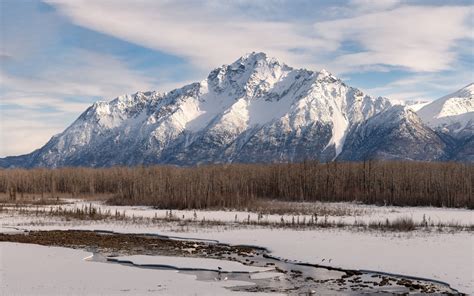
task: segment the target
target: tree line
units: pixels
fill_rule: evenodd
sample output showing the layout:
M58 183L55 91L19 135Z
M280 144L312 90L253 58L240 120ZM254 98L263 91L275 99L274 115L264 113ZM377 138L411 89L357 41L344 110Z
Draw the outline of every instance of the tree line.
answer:
M234 208L244 208L257 199L263 199L293 201L327 201L331 202L352 201L380 205L456 207L474 208L472 197L473 191L474 164L380 161L369 161L365 162L329 163L308 162L285 164L229 164L188 167L157 166L143 167L81 168L37 169L0 169L0 193L6 194L14 200L23 194L37 194L41 196L53 197L59 194L69 194L73 197L83 195L110 194L109 203L120 205L147 205L173 209Z

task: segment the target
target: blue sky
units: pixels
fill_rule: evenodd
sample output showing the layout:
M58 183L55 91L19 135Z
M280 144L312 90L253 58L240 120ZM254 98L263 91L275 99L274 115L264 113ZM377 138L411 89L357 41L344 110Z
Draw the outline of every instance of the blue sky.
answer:
M27 153L41 146L53 135L62 131L90 104L99 99L108 100L122 94L148 90L167 91L193 81L200 81L215 67L232 62L247 52L263 51L293 66L315 70L326 69L353 86L358 87L372 95L404 100L419 99L435 99L473 82L474 50L474 10L472 1L445 1L359 0L335 1L291 0L259 1L243 0L229 1L73 0L0 0L0 156Z

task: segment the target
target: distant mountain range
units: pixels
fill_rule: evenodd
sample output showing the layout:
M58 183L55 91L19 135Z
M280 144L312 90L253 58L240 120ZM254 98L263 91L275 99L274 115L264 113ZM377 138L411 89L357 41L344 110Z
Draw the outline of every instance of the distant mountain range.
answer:
M385 159L474 162L474 84L432 102L416 102L399 105L383 97L372 97L345 83L325 70L315 72L303 69L295 69L263 53L251 53L240 58L233 63L213 70L206 79L166 93L144 92L119 97L109 102L97 102L90 107L63 132L51 138L47 144L27 155L0 158L0 167L49 167L80 166L101 167L117 165L145 165L154 164L191 165L211 163L254 163L291 162L307 160L329 161L334 160L357 161L371 159Z

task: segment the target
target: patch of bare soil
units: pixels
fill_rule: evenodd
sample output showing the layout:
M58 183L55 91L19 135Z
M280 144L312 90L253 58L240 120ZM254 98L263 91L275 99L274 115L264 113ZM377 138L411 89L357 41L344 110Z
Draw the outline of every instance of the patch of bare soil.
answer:
M149 235L123 234L88 231L73 231L75 230L61 231L33 231L23 234L0 234L0 241L37 244L41 245L65 247L79 249L94 249L98 252L106 254L135 255L160 255L171 256L218 257L228 253L245 254L250 254L258 251L250 247L242 246L233 246L222 244L210 244L197 241L179 240L175 240L164 237Z

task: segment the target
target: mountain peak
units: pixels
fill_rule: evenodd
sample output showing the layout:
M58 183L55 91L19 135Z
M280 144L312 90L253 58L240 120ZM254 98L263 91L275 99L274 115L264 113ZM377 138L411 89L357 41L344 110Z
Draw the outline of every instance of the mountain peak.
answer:
M274 84L282 80L294 69L279 61L275 58L271 58L262 52L252 52L241 57L231 64L222 66L212 71L207 78L207 84L220 94L226 89L228 96L241 96L245 94L249 98L253 97L257 94L263 93L272 88Z
M332 75L330 72L323 68L323 69L320 70L319 73L321 76L328 76Z
M252 53L247 53L238 59L237 61L242 61L240 62L247 61L254 61L265 60L268 58L266 53L262 52L250 52Z
M248 69L255 69L264 66L270 66L273 68L277 68L282 67L291 68L274 57L269 57L266 53L262 52L252 52L244 55L238 59L233 63L230 66L234 68L243 66Z
M317 72L317 78L320 80L325 80L329 79L334 81L339 79L336 77L331 73L325 69L324 68Z

